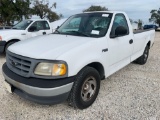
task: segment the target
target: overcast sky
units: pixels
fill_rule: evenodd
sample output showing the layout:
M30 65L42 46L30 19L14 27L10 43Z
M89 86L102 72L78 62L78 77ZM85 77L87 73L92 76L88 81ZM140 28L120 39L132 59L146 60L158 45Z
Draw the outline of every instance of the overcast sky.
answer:
M130 18L134 20L141 19L145 22L143 23L148 23L148 20L150 16L150 12L152 9L156 9L160 8L160 0L56 0L49 0L50 4L50 5L55 2L57 3L56 13L61 13L63 14L65 18L70 16L74 14L82 12L83 10L91 6L92 5L97 5L104 6L110 10L117 11L124 11L128 14Z

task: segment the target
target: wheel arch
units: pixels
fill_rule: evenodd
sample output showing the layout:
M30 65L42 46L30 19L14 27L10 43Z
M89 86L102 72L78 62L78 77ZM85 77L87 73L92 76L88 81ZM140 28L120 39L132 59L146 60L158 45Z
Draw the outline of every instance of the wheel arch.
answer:
M83 67L82 69L85 67L90 66L88 67L92 67L97 70L100 76L100 77L102 81L105 77L105 70L103 65L99 62L94 62L90 63Z
M149 48L150 50L151 45L151 41L149 40L147 44L147 45Z
M9 40L8 42L6 42L4 50L6 52L7 45L11 43L12 42L17 42L21 40L18 39L13 39Z
M12 39L10 40L6 43L5 48L9 43L13 42L17 42L21 40L18 39Z

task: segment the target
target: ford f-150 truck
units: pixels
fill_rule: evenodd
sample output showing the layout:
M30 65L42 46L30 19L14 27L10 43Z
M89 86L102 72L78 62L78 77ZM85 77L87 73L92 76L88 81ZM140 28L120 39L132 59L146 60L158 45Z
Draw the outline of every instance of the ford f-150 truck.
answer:
M58 27L56 26L60 26L66 19L63 19L50 23L46 20L38 19L27 19L29 20L25 20L20 22L13 27L11 28L13 29L8 30L4 30L0 31L0 53L2 53L6 51L9 46L16 42L28 39L34 37L43 35L50 34Z
M70 105L76 108L84 109L90 106L96 100L100 87L100 81L106 78L120 69L131 63L133 61L141 65L145 64L149 55L149 51L154 42L155 30L139 31L133 33L132 27L128 17L124 12L100 11L102 12L90 12L78 14L72 16L52 34L38 37L25 41L19 42L9 47L7 51L6 60L2 69L5 80L5 84L8 91L13 92L26 99L42 104L55 104L67 100Z

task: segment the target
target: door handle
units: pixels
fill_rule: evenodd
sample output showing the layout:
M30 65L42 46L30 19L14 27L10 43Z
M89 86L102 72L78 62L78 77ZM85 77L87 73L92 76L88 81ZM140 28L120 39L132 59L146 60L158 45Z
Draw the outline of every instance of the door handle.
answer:
M108 50L108 48L104 49L103 48L102 52L107 52Z
M47 32L43 32L43 35L47 34L45 33Z
M131 45L133 42L132 38L129 42Z

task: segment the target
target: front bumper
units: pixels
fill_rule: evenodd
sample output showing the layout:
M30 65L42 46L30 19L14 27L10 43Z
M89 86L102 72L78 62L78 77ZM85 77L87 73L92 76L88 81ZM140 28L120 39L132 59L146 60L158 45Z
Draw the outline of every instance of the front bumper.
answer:
M0 53L3 53L5 48L6 42L7 41L0 41Z
M8 82L12 87L13 92L17 94L22 97L35 102L42 104L56 104L64 101L67 99L73 84L74 78L75 77L59 79L55 80L51 80L31 78L26 78L18 75L13 72L7 67L6 63L5 63L2 68L4 77L6 82ZM36 82L38 84L35 84L35 80ZM49 85L48 83L49 81Z

